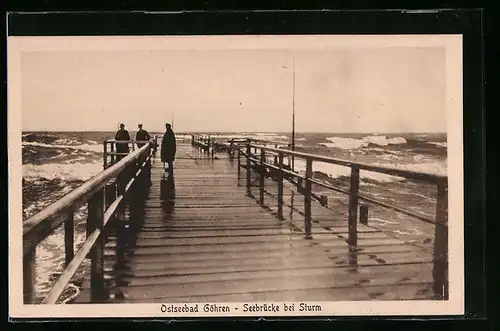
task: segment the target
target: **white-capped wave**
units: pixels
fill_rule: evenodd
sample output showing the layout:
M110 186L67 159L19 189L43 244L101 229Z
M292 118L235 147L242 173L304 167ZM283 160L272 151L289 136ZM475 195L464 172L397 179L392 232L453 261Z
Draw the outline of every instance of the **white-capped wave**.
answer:
M45 147L46 148L61 148L78 150L82 150L89 151L97 153L102 153L103 151L103 146L96 144L91 144L69 145L65 145L57 144L59 145L50 144L35 142L23 142L22 145L25 146Z
M306 141L307 139L303 137L299 138L297 138L296 141Z
M260 136L277 136L277 134L275 133L255 133L255 135Z
M243 133L241 134L220 134L210 135L210 138L219 139L235 139L240 138L244 139L249 138L263 140L269 140L273 141L276 140L286 140L290 139L286 136L282 135L280 136L274 133Z
M370 137L366 137L363 139L369 143L375 144L380 146L384 146L402 144L406 144L407 142L405 138L401 137L396 137L387 139L385 136L368 136Z
M191 135L176 135L176 140L184 140L191 139Z
M443 176L447 176L447 166L446 161L432 161L434 162L414 163L385 163L375 164L375 165L400 169L431 174Z
M65 145L72 146L79 145L82 143L77 140L68 138L61 138L53 142L54 145Z
M372 165L384 167L400 169L446 176L446 162L436 162L399 164L395 163L385 164L387 163L376 163ZM313 162L313 171L321 172L332 178L336 178L344 176L350 176L351 172L350 167L320 162ZM369 179L381 182L390 182L401 181L406 178L384 174L372 171L360 170L360 177L363 179ZM296 159L295 164L296 171L304 173L306 168L306 163L304 160Z
M387 154L396 155L400 156L404 154L403 153L399 151L393 151L385 149L374 147L367 150L371 151L382 152L382 153Z
M313 162L313 171L317 171L325 174L332 178L338 178L344 176L350 176L351 172L350 167L332 164L320 162ZM404 179L393 176L373 172L361 171L359 176L363 179L370 179L375 180L381 182L391 182L400 180ZM295 160L295 168L300 172L305 172L306 166L306 162L303 160Z
M381 146L385 146L399 144L404 144L407 142L405 138L399 137L389 138L389 139L385 136L371 135L373 136L368 136L361 139L350 138L340 137L328 137L325 139L331 142L329 143L319 143L319 144L330 148L351 149L355 149L365 147L369 145L369 144L373 144Z
M447 148L447 142L428 142L428 144L432 144L437 146L440 147Z
M252 134L254 133L250 134L245 134L245 137L252 138L252 139L269 140L275 141L276 140L288 140L289 138L287 136L274 134L275 133L267 133L269 134L263 133Z
M78 180L87 180L98 173L103 170L102 162L94 162L90 163L68 164L52 163L39 165L31 164L23 164L23 178L28 179L43 179L50 180L59 179L67 181Z

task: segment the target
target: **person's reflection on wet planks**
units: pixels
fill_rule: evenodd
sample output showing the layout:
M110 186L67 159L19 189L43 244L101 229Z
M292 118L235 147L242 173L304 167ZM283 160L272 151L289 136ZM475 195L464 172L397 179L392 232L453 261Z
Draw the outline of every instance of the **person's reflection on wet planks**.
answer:
M175 161L176 147L176 140L175 135L169 123L166 123L166 131L164 135L162 140L161 151L161 161L169 167L164 169L168 174L170 178L173 178L173 162Z
M163 212L167 215L171 214L173 211L175 203L175 182L173 178L164 174L160 181L160 195L161 205Z
M151 140L151 137L148 131L144 130L142 124L138 124L138 129L139 129L136 133L135 139L137 146L139 149L141 148ZM145 166L145 172L146 170L148 174L147 176L148 178L147 185L150 186L152 185L150 176L151 164L151 159L149 159ZM153 144L153 149L156 148Z

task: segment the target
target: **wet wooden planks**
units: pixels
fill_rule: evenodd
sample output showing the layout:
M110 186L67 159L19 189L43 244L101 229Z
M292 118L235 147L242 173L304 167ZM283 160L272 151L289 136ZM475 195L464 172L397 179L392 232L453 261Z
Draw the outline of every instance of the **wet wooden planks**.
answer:
M303 300L318 301L386 299L431 299L432 275L432 255L372 228L358 223L358 246L356 252L350 252L347 243L347 218L341 213L329 210L315 203L313 207L312 240L305 239L303 216L299 213L303 206L303 197L292 192L292 187L287 185L283 220L278 219L271 197L266 197L266 207L258 203L258 187L251 190L256 197L248 197L244 183L244 170L238 182L236 162L223 157L213 160L185 145L180 145L175 167L173 184L165 179L161 162L155 158L152 171L152 184L145 200L134 210L129 210L127 221L109 232L105 253L105 275L108 298L105 302L119 303L164 302L225 302L247 300ZM75 303L90 302L89 285L86 280ZM272 182L266 180L266 186L272 191ZM352 263L354 254L357 261Z

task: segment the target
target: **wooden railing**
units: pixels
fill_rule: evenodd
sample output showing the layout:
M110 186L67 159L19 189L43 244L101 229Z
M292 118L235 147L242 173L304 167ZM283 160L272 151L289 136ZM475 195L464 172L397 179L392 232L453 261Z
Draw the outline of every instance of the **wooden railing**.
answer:
M147 179L150 174L149 166L156 137L140 148L124 156L122 160L107 167L107 147L108 143L104 143L105 170L90 179L76 189L35 215L26 220L23 224L23 291L25 304L35 303L35 288L36 276L35 272L36 254L36 247L40 243L64 223L65 269L41 303L45 304L55 304L88 254L91 262L90 272L91 296L93 302L98 302L104 298L103 260L105 237L104 233L111 220L123 220L125 216L125 208L130 191L137 184ZM87 230L86 240L75 255L74 248L74 212L88 203Z
M312 200L316 200L325 205L324 196L317 196L312 190L312 184L345 194L349 196L348 219L348 229L349 263L357 265L357 244L358 234L357 230L358 216L358 208L361 212L360 222L367 224L368 214L367 204L359 208L359 201L362 200L412 217L435 226L433 260L433 289L436 296L444 300L448 300L448 181L447 176L443 176L353 162L334 158L280 149L247 142L237 145L238 171L238 180L240 176L240 169L246 169L246 180L247 192L251 196L251 169L256 170L259 174L259 202L264 205L265 189L264 180L266 176L274 178L278 185L278 217L283 220L283 198L284 180L288 179L297 186L298 190L304 197L304 216L306 239L312 238L311 213ZM361 170L380 173L432 184L437 186L437 198L435 218L429 218L428 216L363 195L359 191ZM325 183L313 178L313 162L319 162L343 166L351 168L350 179L350 186L347 190ZM305 160L306 165L305 174L298 173L291 169L286 169L283 159L292 157ZM241 158L246 158L246 164L242 164ZM270 158L275 160L270 163Z
M215 147L215 139L211 138L210 135L204 136L200 136L192 135L191 138L191 142L192 146L197 148L205 153L212 158L214 157L215 150L214 145Z
M215 153L217 152L220 147L225 147L227 152L232 156L234 156L234 154L237 149L237 145L241 144L252 143L263 143L267 146L271 145L277 148L280 146L285 146L289 150L292 144L284 141L269 140L259 139L244 137L239 137L233 138L226 140L226 144L218 143L217 140L209 135L203 136L195 135L191 135L191 144L208 155L213 158ZM293 163L288 160L288 167L290 168Z
M132 151L132 152L149 142L143 141L128 140L126 141L122 140L118 141L114 139L108 139L110 140L105 140L103 144L104 150L103 152L104 156L103 168L106 169L110 166L115 164L117 160L127 155ZM151 140L152 146L153 147L152 151L156 152L158 145L158 137L154 136ZM125 145L129 152L117 152L117 144Z

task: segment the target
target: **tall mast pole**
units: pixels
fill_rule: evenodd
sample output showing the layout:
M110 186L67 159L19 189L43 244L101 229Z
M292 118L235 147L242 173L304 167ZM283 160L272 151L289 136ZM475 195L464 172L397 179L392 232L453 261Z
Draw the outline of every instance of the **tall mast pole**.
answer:
M295 57L293 53L293 91L292 110L292 151L295 151ZM292 154L292 171L294 171L294 157Z

